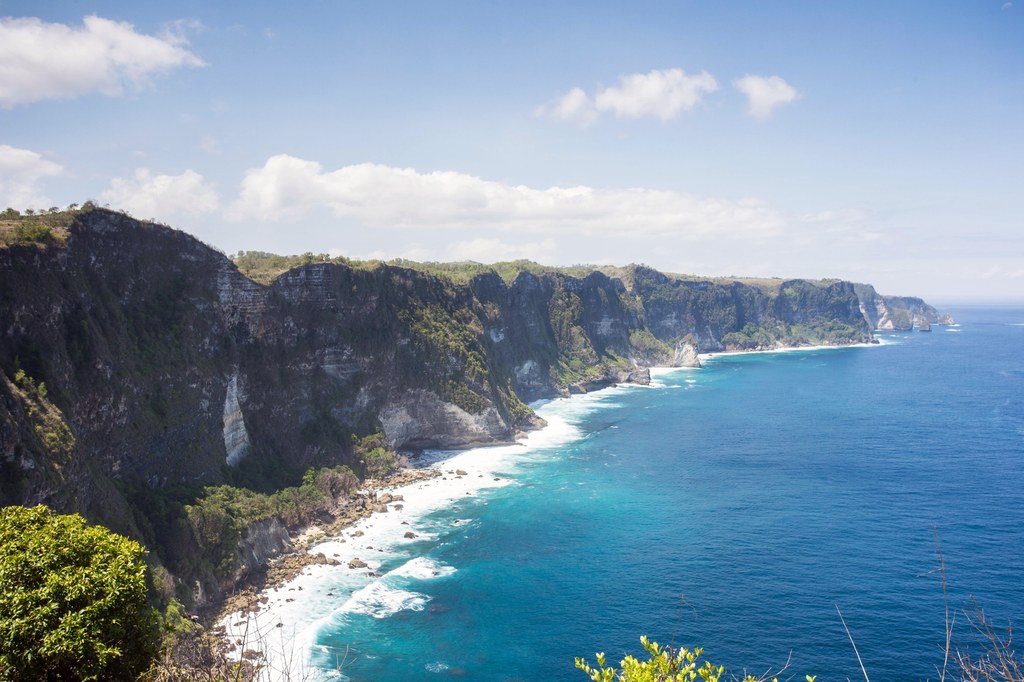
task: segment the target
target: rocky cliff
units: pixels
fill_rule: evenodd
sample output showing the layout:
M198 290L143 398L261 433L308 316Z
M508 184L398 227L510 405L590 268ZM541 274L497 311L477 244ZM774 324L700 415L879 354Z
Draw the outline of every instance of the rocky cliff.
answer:
M930 324L953 324L955 320L948 314L941 314L932 306L917 297L897 296L883 296L877 293L871 285L855 284L855 290L859 298L861 311L873 329L888 331L906 331L913 328L915 320L922 320Z
M184 233L101 209L77 214L63 243L0 245L0 504L44 502L64 511L78 511L121 532L148 539L160 528L159 511L138 502L157 491L229 482L268 490L297 482L308 467L347 463L359 473L363 464L353 455L353 438L382 430L393 447L408 450L508 441L539 422L525 402L625 381L645 381L649 365L695 365L697 352L870 341L872 328L902 328L904 315L941 322L935 310L918 299L882 297L869 286L836 281L775 280L765 284L672 277L640 265L578 277L555 271L522 271L512 279L482 271L463 283L416 268L307 261L264 286L244 277L230 259Z

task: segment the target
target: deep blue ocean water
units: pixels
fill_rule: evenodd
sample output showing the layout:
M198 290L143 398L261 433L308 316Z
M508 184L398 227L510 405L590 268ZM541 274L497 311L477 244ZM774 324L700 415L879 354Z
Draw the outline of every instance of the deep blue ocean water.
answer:
M501 472L512 484L470 495L411 523L424 537L387 553L378 574L406 567L375 583L377 610L340 609L315 634L313 661L326 666L343 656L343 675L355 681L466 680L586 680L573 666L574 656L639 654L641 633L661 642L703 646L708 657L733 669L759 673L790 661L789 673L816 674L821 682L863 677L835 608L839 605L873 680L938 679L944 636L944 605L936 541L945 557L950 605L959 610L972 594L996 623L1024 622L1024 308L954 308L960 326L925 332L879 334L882 346L716 357L703 368L658 374L654 388L626 387L544 405L540 414L579 430L555 446L530 448ZM426 574L407 569L414 556L436 568ZM389 601L379 594L390 589L409 598ZM957 630L969 640L962 615Z

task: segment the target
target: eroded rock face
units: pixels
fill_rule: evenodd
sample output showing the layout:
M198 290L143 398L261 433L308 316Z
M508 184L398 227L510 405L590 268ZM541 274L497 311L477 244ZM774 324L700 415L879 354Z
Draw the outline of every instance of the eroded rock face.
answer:
M418 389L407 391L398 399L385 405L380 414L381 426L391 446L397 449L453 448L474 444L513 440L513 434L506 422L494 407L488 407L474 415L456 405L445 401L431 391Z
M675 350L675 355L672 362L672 367L701 368L697 346L693 342L684 340L677 343Z
M245 536L240 540L237 551L237 567L235 581L242 579L246 574L256 571L265 566L274 558L293 551L293 547L289 533L282 522L275 517L258 521L250 525L246 530Z
M917 297L895 296L883 296L877 293L871 285L857 284L855 286L863 315L873 329L885 331L908 331L912 329L917 319L922 319L930 324L955 324L953 317L948 314L941 314L932 306Z

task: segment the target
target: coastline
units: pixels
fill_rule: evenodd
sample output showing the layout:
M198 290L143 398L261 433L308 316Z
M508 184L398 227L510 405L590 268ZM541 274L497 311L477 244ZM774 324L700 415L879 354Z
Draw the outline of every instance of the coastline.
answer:
M420 554L391 569L402 549L414 549L417 542L428 542L439 537L423 520L429 512L464 500L481 501L481 492L515 483L507 474L526 453L582 436L569 422L548 416L548 425L524 434L514 444L497 444L456 451L425 451L417 466L401 469L397 480L373 481L361 488L358 494L372 497L377 503L324 527L313 524L298 531L293 540L295 551L273 560L261 584L251 582L235 597L225 601L214 624L238 657L263 657L270 679L308 679L313 670L308 659L319 629L344 613L357 613L382 618L404 609L422 610L425 598L413 592L381 589L382 579L390 575L410 575L422 579L442 579L455 572L454 568L435 564ZM702 362L723 356L810 351L887 345L882 343L788 347L753 351L726 351L699 355ZM539 401L531 406L536 409L556 403L599 401L616 390L647 387L623 382L594 391ZM701 368L681 367L651 367L652 377ZM342 662L344 652L330 652L319 646L318 658L334 656ZM318 589L327 589L322 600L309 598ZM652 382L650 389L664 386L659 382ZM347 594L343 602L330 599Z
M326 538L336 536L352 525L380 511L380 506L401 502L401 495L395 495L393 490L441 475L440 471L428 468L403 466L384 479L368 479L352 498L348 500L329 523L312 523L300 526L288 535L293 549L271 559L262 569L251 574L242 580L238 590L209 609L214 624L220 623L231 614L260 611L260 599L264 592L277 589L300 574L306 567L320 564L331 565L334 561L320 552L313 552L314 547Z
M424 472L418 480L374 487L378 498L390 500L347 524L327 529L323 536L311 527L296 535L296 551L274 561L288 563L292 568L269 577L261 587L248 586L240 599L227 602L214 623L216 632L227 640L231 657L263 660L269 679L308 679L315 671L307 660L320 627L348 613L383 617L404 609L421 610L426 601L422 594L391 588L386 584L392 578L442 579L456 570L433 562L417 550L418 543L432 543L444 529L433 528L427 517L433 511L459 504L486 504L480 493L514 483L508 475L529 452L578 438L581 433L563 420L554 417L545 427L527 433L514 444L505 444L455 451L426 451L411 472ZM317 649L319 668L327 657L329 666L345 654ZM581 404L617 387L572 397ZM307 537L309 544L299 548L300 537Z
M761 354L788 353L808 351L836 350L854 348L871 348L888 345L893 343L876 337L872 342L835 345L821 345L789 346L767 349L724 351L707 353L701 353L697 356L701 362L721 357Z

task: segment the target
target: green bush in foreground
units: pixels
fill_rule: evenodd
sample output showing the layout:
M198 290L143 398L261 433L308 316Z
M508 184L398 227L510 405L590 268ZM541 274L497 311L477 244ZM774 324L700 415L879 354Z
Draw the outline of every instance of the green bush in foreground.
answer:
M639 640L650 657L645 661L641 661L630 655L620 661L621 671L613 667L605 667L605 655L601 653L596 654L597 667L592 667L583 659L576 657L575 667L583 671L594 682L694 682L699 679L704 682L719 682L725 673L724 666L716 666L707 660L700 661L703 650L699 647L692 650L684 648L661 647L657 642L650 642L646 636L642 636ZM763 682L763 679L748 675L743 678L743 682ZM807 682L814 682L815 677L806 675Z
M147 667L155 651L157 635L155 611L147 605L146 567L142 559L145 550L137 543L98 526L88 526L79 515L57 515L42 505L34 508L10 507L0 509L0 680L132 680Z

